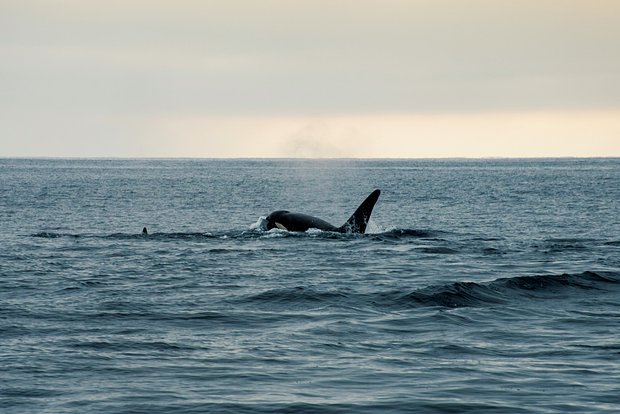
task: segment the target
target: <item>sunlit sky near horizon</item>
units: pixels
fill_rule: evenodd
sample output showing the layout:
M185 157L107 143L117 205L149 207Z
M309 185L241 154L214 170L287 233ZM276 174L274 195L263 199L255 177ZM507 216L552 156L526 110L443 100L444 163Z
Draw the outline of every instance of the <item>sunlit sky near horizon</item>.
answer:
M230 0L224 1L162 0L0 0L0 157L358 157L362 158L620 156L620 1L612 0L364 0L350 1Z

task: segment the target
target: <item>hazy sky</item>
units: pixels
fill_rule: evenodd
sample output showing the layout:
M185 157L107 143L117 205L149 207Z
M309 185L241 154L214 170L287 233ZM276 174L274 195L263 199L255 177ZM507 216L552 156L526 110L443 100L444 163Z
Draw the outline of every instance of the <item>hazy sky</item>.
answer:
M0 0L0 156L141 157L456 157L527 156L620 156L620 1L614 0L310 0L167 0Z

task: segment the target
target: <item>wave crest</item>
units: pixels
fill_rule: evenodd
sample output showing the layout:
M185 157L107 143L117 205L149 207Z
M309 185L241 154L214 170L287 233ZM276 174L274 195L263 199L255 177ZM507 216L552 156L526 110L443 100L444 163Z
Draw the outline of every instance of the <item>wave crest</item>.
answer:
M321 291L307 287L298 287L285 289L269 290L242 298L241 302L288 308L333 306L366 307L385 309L398 309L416 307L442 307L449 308L490 306L518 301L534 301L542 299L550 299L572 293L579 295L585 290L594 290L605 291L620 283L620 274L612 273L598 273L587 271L579 274L521 276L508 278L502 278L483 283L469 282L456 282L448 284L427 287L411 292L400 290L369 293L354 293L350 291Z

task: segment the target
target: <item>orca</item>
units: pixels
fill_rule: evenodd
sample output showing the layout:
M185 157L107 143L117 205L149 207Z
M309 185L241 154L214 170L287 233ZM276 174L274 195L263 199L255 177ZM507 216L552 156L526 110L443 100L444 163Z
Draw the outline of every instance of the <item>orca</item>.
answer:
M343 233L365 233L367 225L374 207L380 195L380 190L376 189L364 200L350 218L342 226L337 227L319 218L304 214L291 212L286 210L282 210L274 211L266 217L268 231L274 228L295 232L304 232L311 228L328 231Z

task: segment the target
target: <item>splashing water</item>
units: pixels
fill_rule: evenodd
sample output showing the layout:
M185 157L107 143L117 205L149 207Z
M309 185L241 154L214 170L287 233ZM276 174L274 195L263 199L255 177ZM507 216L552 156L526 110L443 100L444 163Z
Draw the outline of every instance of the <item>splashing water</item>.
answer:
M267 229L267 220L266 216L260 216L255 223L251 224L249 227L250 230L257 230L266 231Z

